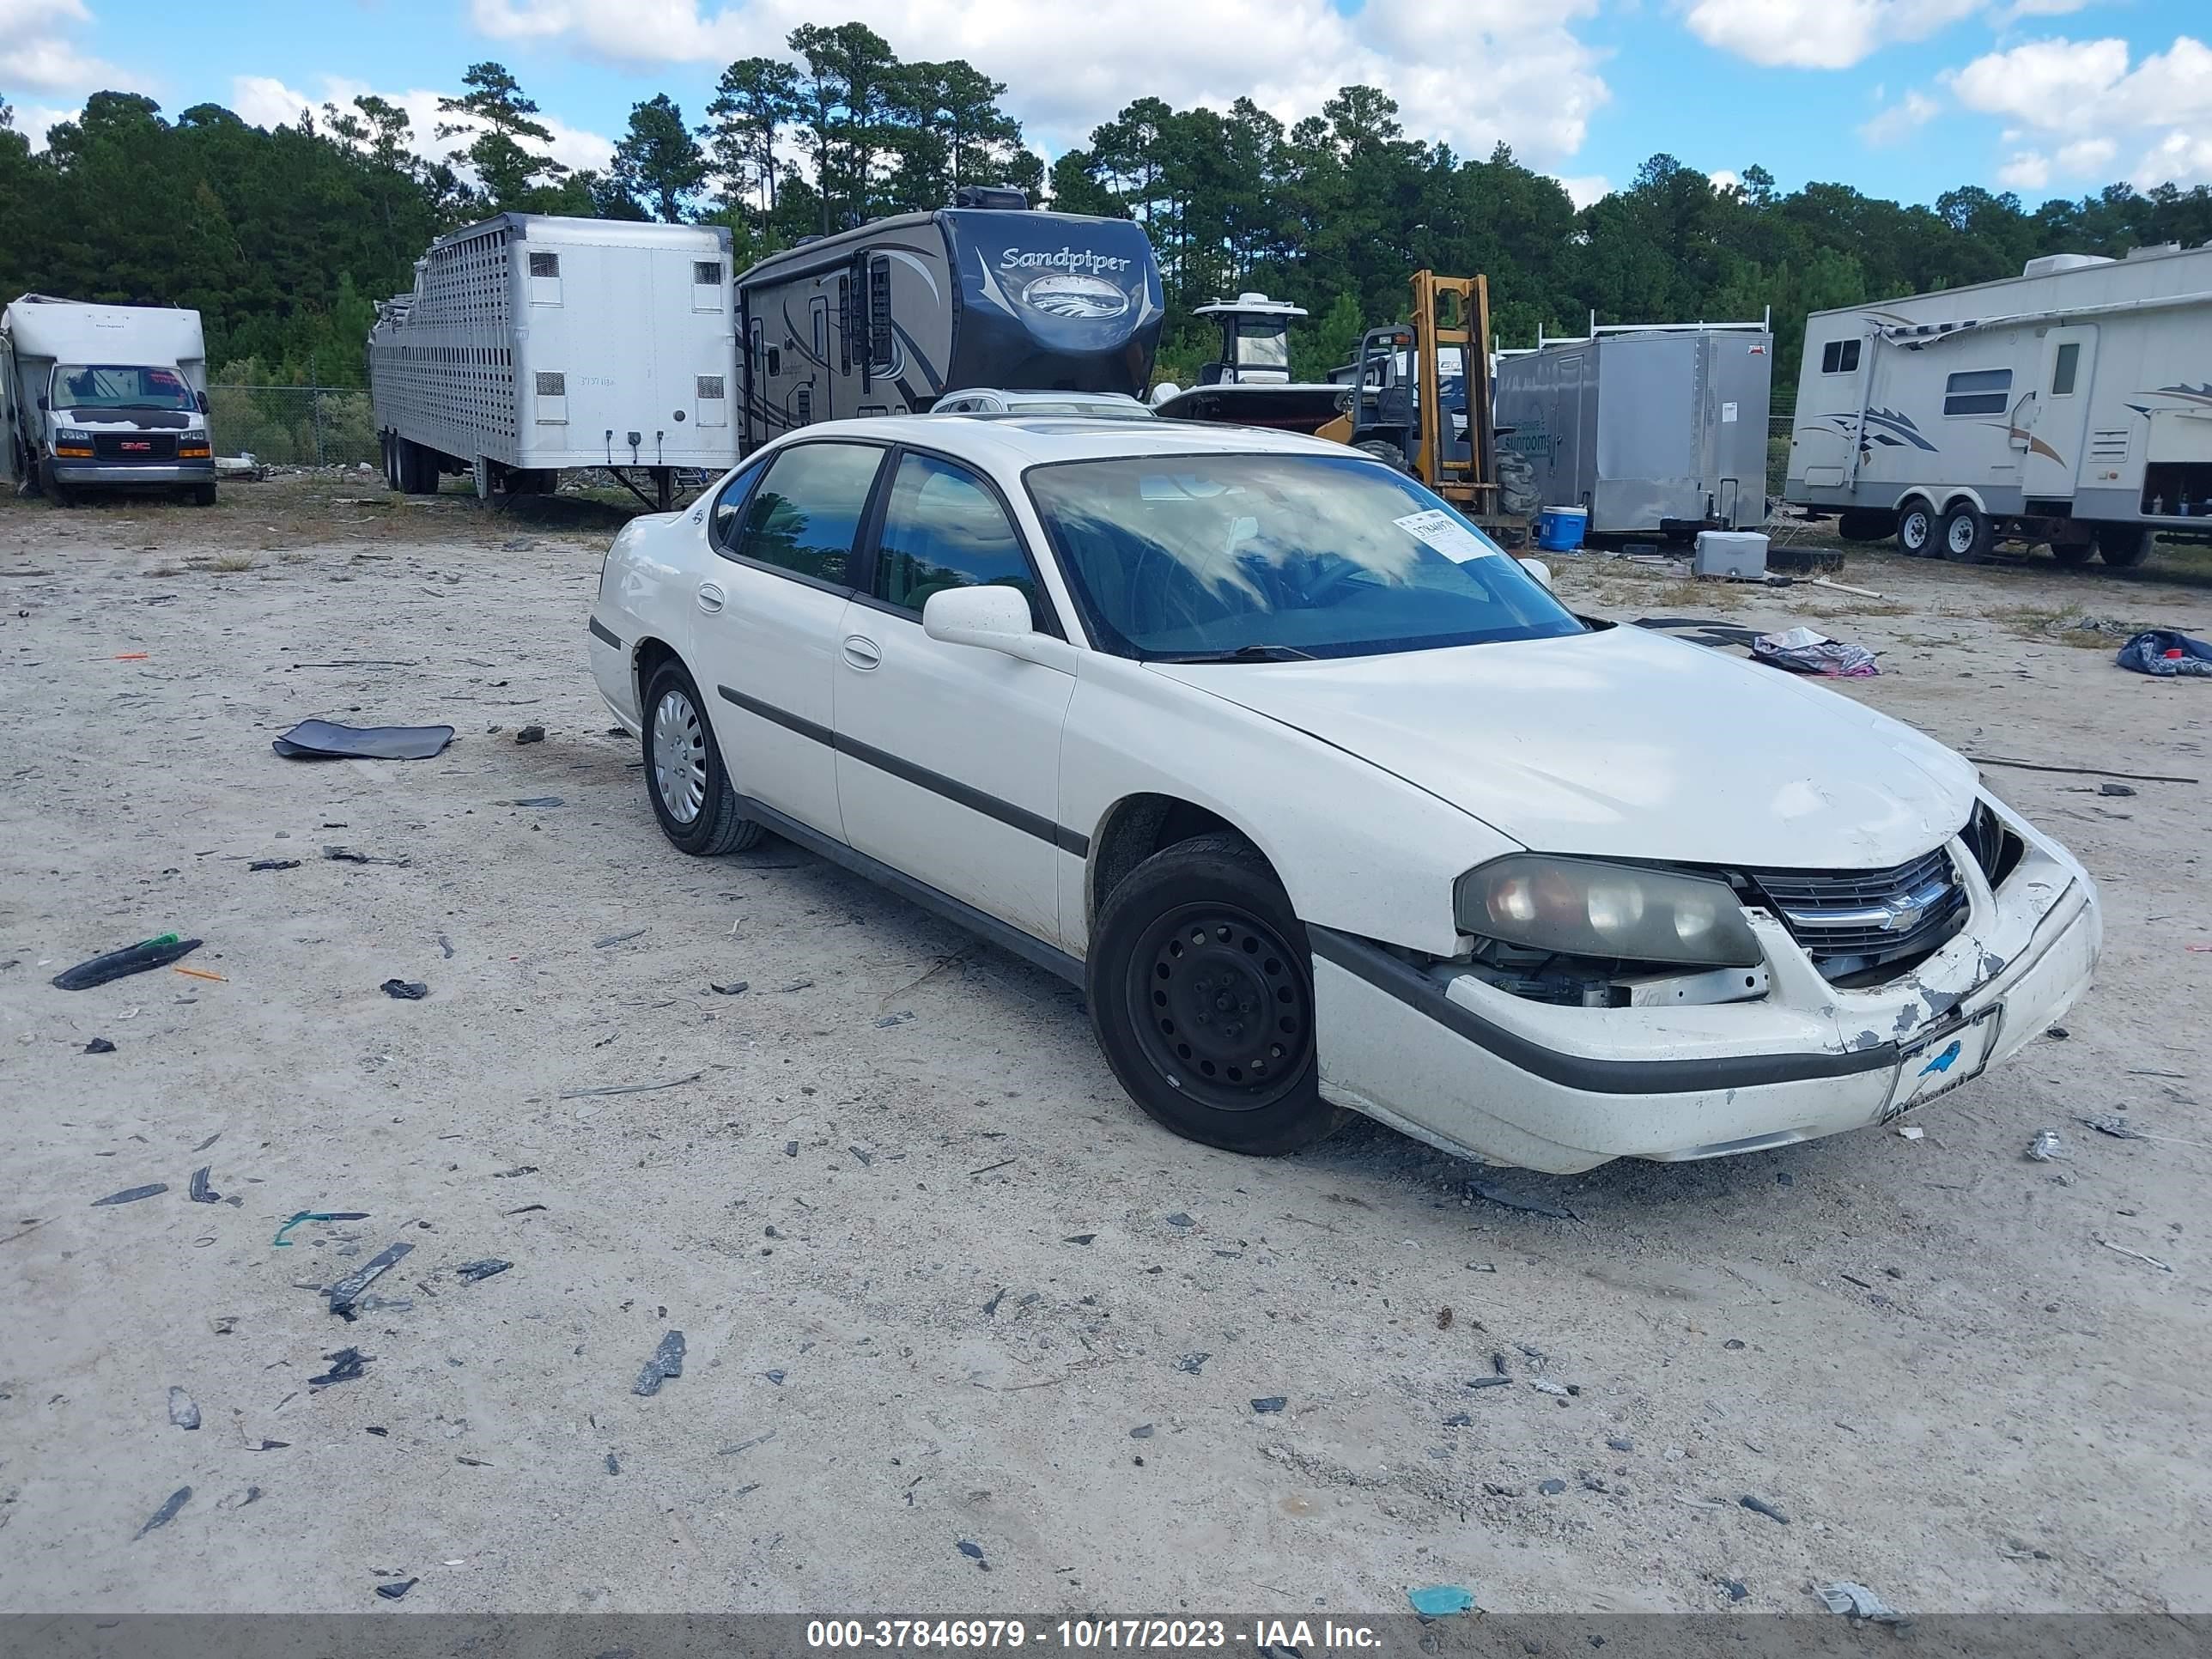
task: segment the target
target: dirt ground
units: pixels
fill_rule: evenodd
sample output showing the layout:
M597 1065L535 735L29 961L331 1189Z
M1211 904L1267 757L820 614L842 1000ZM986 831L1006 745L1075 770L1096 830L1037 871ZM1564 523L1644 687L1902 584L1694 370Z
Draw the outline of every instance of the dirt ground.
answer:
M1294 1159L1247 1162L1172 1139L1120 1096L1073 990L781 842L707 864L665 845L585 668L583 619L613 514L563 504L493 520L458 495L414 506L329 475L227 489L221 507L0 506L0 1606L11 1610L361 1610L409 1577L408 1610L1388 1611L1415 1584L1464 1584L1491 1609L1814 1611L1811 1581L1856 1578L1905 1610L2212 1609L2209 1215L2212 684L2149 682L2112 665L2115 629L2140 620L2212 635L2212 565L2164 550L2141 573L1919 565L1858 549L1844 577L1886 598L1696 585L1583 560L1561 569L1561 590L1607 615L1814 624L1881 651L1883 677L1844 688L1975 755L2195 779L2101 795L2100 777L1989 767L1996 787L2079 853L2102 885L2110 945L2096 987L2057 1034L1923 1115L1924 1139L1877 1130L1700 1165L1617 1164L1564 1181L1475 1168L1368 1125ZM446 754L422 763L287 763L268 739L314 716L457 726ZM184 965L68 994L47 981L73 962L173 929L207 941ZM316 1290L398 1241L414 1247L349 1325ZM647 1398L631 1386L666 1330L686 1338L684 1372ZM2076 1120L2121 1109L2158 1139L2107 1139ZM369 1356L358 1379L311 1386L349 1344ZM199 1429L172 1426L170 1389L198 1402ZM1572 1219L1474 1196L1471 1179ZM477 1283L453 1270L484 1256L514 1265ZM160 1182L157 1197L95 1208L101 1196ZM2024 1158L2046 1126L2071 1157ZM219 1202L187 1198L202 1164Z

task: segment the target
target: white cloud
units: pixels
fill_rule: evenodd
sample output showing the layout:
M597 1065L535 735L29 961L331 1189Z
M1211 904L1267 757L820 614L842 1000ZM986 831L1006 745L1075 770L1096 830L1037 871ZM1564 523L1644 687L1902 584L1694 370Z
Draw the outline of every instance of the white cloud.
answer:
M2107 137L2092 137L2070 143L2060 148L2056 155L2056 165L2061 173L2072 176L2092 174L2106 167L2118 153L2118 143Z
M1850 67L1886 46L1924 40L1980 9L1984 0L1692 0L1685 16L1689 27L1703 42L1761 64L1834 70Z
M143 85L141 77L77 50L64 33L67 27L91 21L81 0L0 0L0 89L26 89L47 93L80 93L108 88L134 90Z
M43 151L47 146L48 133L54 125L76 121L82 116L82 106L61 107L38 106L14 106L14 124L15 130L26 136L33 152Z
M1142 89L1181 107L1202 103L1224 109L1241 94L1285 119L1312 114L1341 86L1361 82L1389 89L1409 131L1447 140L1463 154L1480 155L1502 139L1536 165L1558 164L1580 149L1591 113L1610 96L1595 52L1573 33L1571 25L1596 13L1598 0L1560 0L1538 21L1516 0L1370 0L1351 19L1326 0L1118 0L1118 4L982 5L969 0L850 0L833 15L868 23L906 58L963 58L1010 86L1007 106L1051 149L1079 144ZM626 66L683 62L716 67L742 55L783 56L789 30L826 15L816 0L471 0L475 28L495 40L559 46ZM1481 63L1487 84L1543 88L1538 98L1469 97L1468 63Z
M2021 190L2038 190L2048 184L2051 175L2051 165L2048 157L2034 150L2014 153L1997 171L1996 177L1999 183L2009 189Z
M1917 90L1908 90L1899 102L1881 110L1857 129L1861 137L1869 145L1881 146L1902 142L1942 112L1942 106L1934 100Z
M1717 192L1741 188L1742 184L1741 176L1734 171L1723 168L1711 173L1707 175L1709 182Z
M1557 181L1565 189L1574 207L1579 210L1612 192L1607 178L1601 175L1560 176Z
M2130 52L2125 40L2110 38L2094 40L2043 40L1983 56L1944 77L1963 105L1978 112L2006 116L2029 129L2059 130L2086 127L2099 121L2100 105L2127 74Z
M1999 7L1992 13L1992 21L2002 27L2027 17L2041 17L2069 15L2096 3L2100 3L2102 0L2011 0L2011 3Z
M242 75L233 77L231 108L250 125L270 126L295 123L304 107L313 109L319 121L322 106L328 101L347 110L354 98L376 91L367 83L337 76L321 76L319 94L311 95L291 88L275 77ZM435 134L440 123L454 124L456 118L439 114L440 91L432 88L376 93L408 113L412 127L412 147L417 154L441 161L468 142L465 134L441 140ZM604 170L611 161L614 143L602 135L575 127L542 113L538 118L553 134L550 144L525 143L570 167ZM462 120L459 124L474 131L475 124Z
M1971 110L2006 118L2012 135L2062 143L2050 161L2037 149L2024 149L2008 161L2000 177L2029 189L2056 175L2078 180L2094 178L2124 151L2145 145L2130 177L2140 186L2170 180L2185 185L2212 177L2212 48L2189 36L2177 36L2170 47L2133 62L2128 43L2120 39L2036 40L1983 56L1943 77L1958 100Z

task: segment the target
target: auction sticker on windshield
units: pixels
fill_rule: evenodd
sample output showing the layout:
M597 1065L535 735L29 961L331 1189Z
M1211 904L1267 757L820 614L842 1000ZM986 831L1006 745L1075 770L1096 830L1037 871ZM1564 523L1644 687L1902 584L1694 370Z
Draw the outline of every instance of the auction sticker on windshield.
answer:
M1430 509L1396 518L1392 523L1455 563L1465 563L1475 558L1498 555L1499 550L1478 536L1449 513L1440 509Z
M1923 1041L1906 1050L1896 1076L1890 1101L1880 1121L1886 1124L1979 1076L1987 1065L1999 1033L2002 1006L1989 1009L1966 1024Z

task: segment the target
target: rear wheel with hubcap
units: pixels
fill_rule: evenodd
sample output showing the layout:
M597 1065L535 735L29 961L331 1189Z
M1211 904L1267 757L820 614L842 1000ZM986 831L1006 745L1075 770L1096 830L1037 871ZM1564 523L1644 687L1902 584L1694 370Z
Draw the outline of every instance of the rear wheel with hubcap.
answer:
M1272 871L1248 842L1219 834L1176 844L1149 858L1113 890L1102 910L1087 963L1089 1005L1102 1048L1123 1086L1145 1112L1181 1135L1226 1150L1267 1156L1298 1151L1324 1138L1349 1115L1322 1098L1318 1086L1310 958L1304 933Z
M1895 537L1900 551L1909 557L1928 557L1932 554L1936 526L1933 511L1924 501L1915 499L1905 503L1899 513Z
M1969 501L1960 501L1945 514L1941 528L1941 552L1947 560L1962 562L1979 562L1990 550L1993 532L1988 518Z
M660 665L648 681L645 697L644 765L649 797L663 832L677 848L694 856L715 856L751 847L764 834L763 825L742 815L737 796L693 681L680 664L672 659Z

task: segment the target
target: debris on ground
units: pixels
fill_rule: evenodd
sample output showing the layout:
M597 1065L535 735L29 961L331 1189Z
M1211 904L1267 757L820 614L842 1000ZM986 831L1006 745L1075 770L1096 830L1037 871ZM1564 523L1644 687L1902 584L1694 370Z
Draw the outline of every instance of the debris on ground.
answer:
M380 988L385 994L395 1000L420 1000L428 997L428 983L406 981L395 977L382 982Z
M1480 1389L1510 1386L1511 1379L1503 1375L1492 1376L1470 1379L1466 1385L1471 1389Z
M401 1600L420 1581L416 1578L410 1577L403 1580L382 1583L376 1586L376 1593L380 1597L392 1601Z
M1467 1182L1466 1190L1469 1194L1511 1209L1564 1220L1578 1220L1571 1212L1562 1206L1548 1204L1538 1199L1520 1194L1484 1180L1473 1180Z
M193 1495L192 1488L187 1485L174 1492L146 1522L134 1536L134 1541L166 1525L174 1518Z
M1457 1586L1431 1586L1409 1589L1406 1595L1414 1612L1424 1618L1439 1617L1468 1613L1474 1610L1476 1604L1473 1592Z
M321 1376L309 1377L308 1382L312 1387L323 1387L358 1379L365 1374L365 1366L374 1357L364 1355L356 1347L349 1346L323 1355L329 1363L329 1370Z
M1556 1496L1565 1492L1566 1489L1565 1480L1554 1478L1551 1478L1540 1482L1537 1489L1541 1495Z
M292 1245L286 1235L296 1225L309 1222L331 1223L369 1218L369 1212L301 1212L295 1214L282 1224L272 1240L272 1248L289 1248Z
M1925 1137L1925 1130L1921 1126L1904 1125L1898 1127L1896 1131L1899 1137L1910 1141L1918 1141Z
M356 727L320 720L307 720L272 740L273 752L288 758L413 760L436 757L453 739L455 729L449 726Z
M1252 1412L1258 1414L1273 1414L1281 1413L1286 1407L1287 1399L1284 1396L1273 1396L1250 1400Z
M2151 1255L2101 1238L2095 1238L2094 1242L2103 1247L2130 1258L2144 1262L2164 1273L2172 1273L2175 1271L2171 1265Z
M1129 1437L1135 1439L1147 1439L1152 1437L1156 1432L1155 1425L1148 1423L1131 1428Z
M404 1241L392 1244L359 1268L332 1285L328 1291L329 1310L351 1322L356 1316L356 1305L368 1285L410 1253L414 1245Z
M565 805L564 798L555 796L542 796L514 799L510 804L517 807L535 808L548 808L559 807Z
M86 960L54 976L51 982L58 988L74 991L89 988L124 977L173 963L203 945L198 939L185 939L173 933L159 935L131 946Z
M2203 1148L2207 1143L2147 1132L2136 1127L2124 1117L2114 1115L2080 1116L2077 1121L2101 1133L2120 1139L2136 1139Z
M2038 1132L2027 1150L2026 1158L2031 1161L2045 1162L2066 1158L2071 1156L2056 1128L2047 1127Z
M1857 1620L1893 1624L1907 1623L1906 1616L1887 1604L1877 1594L1867 1586L1849 1580L1814 1585L1814 1593L1819 1595L1830 1612Z
M1565 1386L1545 1378L1530 1378L1526 1380L1531 1389L1552 1396L1563 1399L1568 1397L1569 1390Z
M749 988L749 981L739 980L728 984L714 983L710 981L708 989L714 994L727 996L741 994Z
M2103 797L2130 798L2136 796L2138 792L2128 785L2113 782L2106 782L2100 785L2098 793ZM2053 1027L2052 1035L2062 1036L2065 1035L2063 1028Z
M373 865L406 868L410 860L404 856L394 858L370 855L341 845L325 845L321 851L325 860L346 862L363 866Z
M981 1564L984 1559L984 1553L981 1546L970 1540L963 1539L957 1540L957 1547L961 1553Z
M1790 1525L1789 1517L1778 1509L1757 1497L1747 1494L1738 1499L1741 1507L1784 1525Z
M544 741L546 734L543 726L536 723L523 726L516 733L514 740L517 744L529 744Z
M247 867L248 872L264 872L288 870L301 867L301 860L295 859L270 859L249 861Z
M634 1395L648 1397L657 1394L665 1380L682 1376L685 1351L685 1340L681 1330L671 1330L664 1335L654 1353L641 1368L633 1389Z
M562 1100L651 1091L693 1083L703 1077L703 1072L696 1072L684 1076L654 1082L596 1087L561 1092L556 1098Z
M1752 659L1791 672L1816 676L1858 678L1875 676L1880 672L1874 655L1863 647L1832 640L1808 628L1800 626L1778 634L1759 636L1751 643Z
M171 1385L167 1393L167 1406L168 1419L173 1425L186 1431L196 1431L201 1426L201 1413L197 1405L183 1388Z
M106 1037L95 1037L86 1044L82 1052L88 1054L100 1054L117 1052L117 1045Z
M606 949L642 936L647 931L642 927L604 937L594 941L593 949Z
M508 1270L513 1265L512 1261L494 1258L486 1258L462 1264L454 1270L458 1276L469 1282L477 1282Z
M2151 629L2136 634L2120 647L2116 657L2117 665L2141 673L2159 677L2187 677L2212 678L2212 646L2173 630Z
M91 1207L98 1207L124 1205L164 1194L169 1190L167 1184L157 1182L124 1190L92 1201Z
M1211 1353L1200 1352L1183 1354L1176 1361L1176 1368L1179 1371L1195 1376L1201 1374L1203 1366L1212 1357Z

